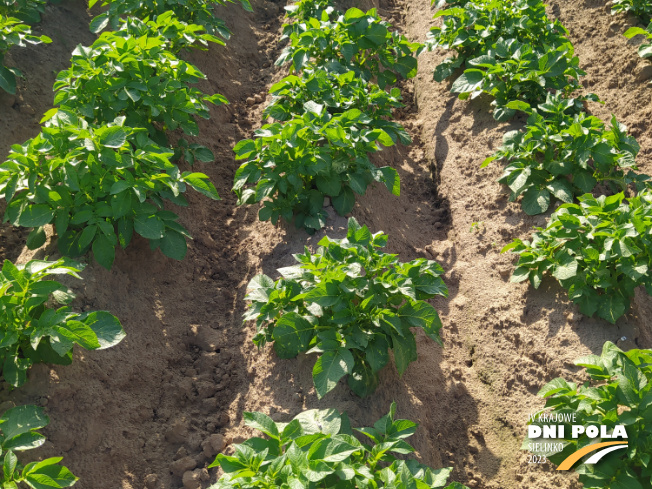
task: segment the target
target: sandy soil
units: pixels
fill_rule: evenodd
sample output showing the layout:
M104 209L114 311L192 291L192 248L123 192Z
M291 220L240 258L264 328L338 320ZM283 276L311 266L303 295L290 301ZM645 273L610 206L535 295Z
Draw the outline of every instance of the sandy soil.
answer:
M527 238L533 225L543 225L545 217L527 217L495 181L501 171L498 164L481 171L480 164L500 143L504 132L523 123L498 124L490 117L488 100L458 101L449 91L450 86L432 81L432 70L444 53L427 53L421 56L418 77L403 86L406 106L397 116L415 138L413 146L387 149L375 156L376 162L396 166L402 178L402 197L396 198L377 186L360 199L353 213L359 221L390 236L388 247L405 261L422 256L436 259L445 269L450 298L432 301L442 315L445 349L418 334L419 358L400 379L393 366L382 371L382 384L374 396L360 401L342 384L322 400L316 398L310 374L315 357L280 360L269 350L259 352L252 344L253 326L241 324L246 283L261 271L276 278L275 268L292 264L291 254L320 240L290 227L257 222L255 209L237 209L230 188L237 165L230 148L261 124L262 104L248 105L246 99L259 94L264 100L268 86L283 74L270 65L278 53L282 4L257 0L251 15L232 5L221 12L234 34L226 46L188 56L209 77L203 88L225 94L232 105L213 109L211 121L202 121L199 141L213 149L218 161L199 167L211 176L224 200L215 203L191 194L191 206L179 215L195 238L183 263L150 252L146 241L137 241L118 257L110 273L93 263L84 272L84 282L70 283L78 294L77 307L108 310L120 317L129 336L119 347L101 352L78 352L72 367L33 367L28 384L17 392L0 392L0 403L36 402L46 407L52 421L45 431L49 440L38 456L63 455L68 466L80 477L80 489L179 488L184 471L195 470L205 488L217 475L205 469L217 450L252 433L242 425L242 410L260 410L282 421L307 408L332 407L348 412L355 425L369 425L385 413L393 399L397 401L399 415L421 423L412 440L423 462L436 467L454 465L454 478L470 486L490 489L579 488L572 474L557 474L551 466L529 465L520 447L529 413L543 406L535 393L546 382L558 376L582 379L572 360L588 352L599 353L604 341L628 337L622 347L651 347L651 300L642 293L629 314L614 325L581 316L555 283L547 280L538 291L508 282L512 260L498 251L515 237ZM635 20L611 17L603 0L569 0L551 3L548 13L566 24L587 76L584 84L607 101L606 105L592 108L603 119L613 113L628 126L641 144L640 167L652 172L651 96L634 46L620 35ZM89 16L78 1L49 7L38 30L52 37L55 43L14 52L12 61L28 75L15 100L0 96L0 152L36 133L38 117L51 105L54 72L64 67L74 44L92 40L86 29ZM396 23L411 39L424 40L434 12L428 0L381 1L380 14ZM21 247L25 236L4 226L0 235L0 254L28 259ZM346 222L332 212L326 233L342 236ZM42 253L54 255L52 245Z

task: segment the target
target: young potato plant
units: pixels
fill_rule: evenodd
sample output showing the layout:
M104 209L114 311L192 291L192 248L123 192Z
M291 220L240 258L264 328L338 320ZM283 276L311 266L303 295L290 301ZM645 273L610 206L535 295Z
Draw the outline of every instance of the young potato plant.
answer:
M209 43L214 43L223 46L227 44L221 39L207 32L204 26L193 24L189 24L178 19L173 11L167 11L160 15L156 16L155 20L150 20L144 21L134 17L128 17L120 22L120 30L125 32L131 36L137 38L141 38L145 36L152 36L153 33L167 40L166 49L173 54L177 54L184 49L192 49L207 50Z
M51 39L46 36L33 36L29 26L23 23L17 18L5 16L0 10L0 88L11 94L15 94L16 90L16 77L22 77L22 73L16 68L11 68L4 65L4 57L8 50L14 46L24 47L28 44L32 44L51 43Z
M597 464L578 464L575 470L579 475L579 479L585 489L643 489L651 486L652 470L649 457L652 452L652 350L632 350L624 352L610 342L606 342L600 356L590 355L576 360L575 364L585 368L592 380L580 386L560 378L553 380L541 389L539 396L546 398L547 414L576 414L576 420L573 424L606 426L609 433L618 425L625 425L628 445L626 450L619 450L607 455ZM590 438L584 433L577 438L570 438L571 427L568 423L565 428L568 437L563 441L563 450L547 457L557 464L576 451L590 444L612 439ZM621 438L615 441L626 441Z
M599 118L586 114L583 110L582 100L564 98L558 95L548 94L546 102L531 110L525 129L506 133L502 147L492 156L484 160L483 168L496 159L502 159L507 164L499 181L510 188L510 201L515 201L519 196L523 195L522 208L529 216L546 212L554 198L566 203L573 203L576 196L592 192L598 183L608 184L613 191L624 191L629 183L636 182L639 191L649 177L632 172L637 169L635 159L640 147L634 138L626 134L626 127L612 117L610 129L606 129L604 124Z
M529 279L534 288L538 288L545 274L551 274L568 292L569 298L578 305L582 313L591 316L596 313L600 317L612 323L628 311L636 286L644 285L648 294L652 294L652 283L650 269L652 262L652 192L645 190L625 202L623 193L596 198L589 194L579 197L580 204L562 204L552 216L546 228L537 228L531 242L518 239L505 247L502 252L510 250L520 255L511 280L516 283Z
M209 467L220 466L225 473L210 489L221 489L314 488L330 489L349 487L369 489L376 488L408 489L412 488L427 489L468 489L463 485L456 482L446 485L452 468L433 469L421 464L415 459L404 460L404 456L415 451L405 440L415 432L417 425L409 420L395 420L396 405L393 403L388 414L376 422L373 427L365 427L352 430L347 416L333 409L304 411L288 423L277 423L263 413L244 412L244 418L247 425L264 433L268 438L255 437L235 446L235 456L219 455ZM369 437L371 444L362 443L355 437L355 433Z
M273 100L264 110L264 116L280 121L285 121L304 113L306 101L313 101L324 105L326 111L332 115L337 115L349 110L357 109L371 118L373 126L388 133L394 142L398 141L406 145L411 143L411 139L403 127L395 122L386 120L392 116L392 109L403 107L399 88L395 87L388 91L382 90L376 85L367 83L352 71L340 74L321 69L307 69L302 72L301 77L293 75L288 76L271 87L270 92L273 96Z
M113 30L118 30L121 18L133 17L145 20L153 20L169 11L173 12L179 20L188 24L195 24L204 27L209 34L217 34L226 39L230 38L231 33L222 20L214 16L213 9L217 6L222 6L235 1L231 0L186 0L182 2L175 0L89 0L89 9L98 3L103 7L109 7L106 11L93 18L90 24L90 28L93 33L98 33L108 26ZM238 0L242 7L249 12L254 12L248 0Z
M70 303L75 297L65 286L55 280L45 280L52 275L68 275L78 278L83 266L65 259L53 261L32 260L23 266L17 266L5 259L0 275L0 318L2 326L0 333L0 366L4 380L15 387L21 386L26 380L27 371L32 364L42 362L66 365L71 363L74 343L88 350L106 349L115 345L124 339L125 334L118 319L107 312L101 311L79 314L74 312L67 306L53 308L49 305ZM0 429L5 430L0 423Z
M483 93L488 93L494 98L492 102L494 118L499 121L509 120L516 112L516 106L523 102L533 106L545 102L547 94L552 91L567 95L580 88L579 77L586 73L579 69L579 60L574 54L574 49L570 41L559 45L536 45L520 42L514 39L506 39L500 38L486 54L467 61L468 69L452 83L451 92L459 94L458 98L462 100L475 98Z
M291 61L293 71L300 71L307 67L326 67L331 71L342 73L353 71L367 82L374 80L381 88L396 83L398 75L406 79L416 76L417 66L416 56L422 48L422 44L409 42L406 38L391 30L391 24L381 20L374 9L364 12L356 8L350 8L344 15L340 15L335 21L330 21L328 11L323 11L321 20L312 18L305 21L289 24L284 27L284 38L289 38L290 43L284 50L276 62L279 66Z
M38 431L49 424L49 419L41 407L30 405L21 405L6 410L0 418L0 456L3 462L3 468L0 481L4 489L15 489L28 487L32 489L55 489L71 487L77 482L78 478L67 468L59 464L63 457L48 458L42 461L31 462L25 465L20 464L15 452L19 452L36 448L44 444L47 438Z
M299 0L285 7L287 17L296 21L304 22L312 18L321 19L324 11L326 12L327 16L335 12L335 10L331 0Z
M435 69L434 76L439 82L453 74L457 68L464 66L465 70L453 83L451 91L459 94L460 99L475 98L484 92L493 96L494 118L500 121L508 120L517 112L512 103L525 102L533 106L544 102L549 91L559 91L567 94L579 88L578 78L585 74L579 67L579 59L575 56L573 47L567 37L568 32L558 21L550 22L545 13L545 6L538 0L481 0L465 2L459 6L438 12L435 17L443 17L443 25L431 28L429 48L440 47L456 50L456 58L448 58Z
M93 127L71 113L59 111L48 121L40 134L23 145L14 145L6 162L0 166L0 194L8 203L5 216L13 225L35 228L27 242L31 248L39 248L46 239L41 226L53 223L59 238L58 247L62 254L77 258L92 249L95 259L108 270L114 262L116 245L126 248L135 232L150 241L152 249L160 248L165 255L178 260L183 259L187 251L186 238L190 234L176 221L178 216L164 208L164 200L183 206L188 204L183 195L188 186L213 199L219 199L215 188L205 174L180 170L170 159L174 152L158 145L147 137L145 129L126 127L124 117L120 117L110 124Z
M258 275L250 281L247 298L252 301L244 320L255 320L258 332L253 341L259 348L272 341L276 352L282 358L292 358L303 352L320 354L313 369L314 384L319 399L334 388L342 377L348 375L348 385L358 396L365 397L372 393L378 385L378 373L389 361L389 350L393 350L397 371L402 374L417 356L415 337L410 328L421 327L427 336L441 344L439 332L442 325L438 313L426 300L438 295L446 297L448 292L442 278L443 270L436 262L420 258L407 263L400 263L397 256L379 251L387 243L387 236L380 232L372 235L366 226L361 227L354 218L349 218L346 238L339 240L324 237L319 243L320 248L313 254L306 248L305 253L294 255L299 265L277 270L283 277L275 282L266 275Z
M267 124L255 132L256 139L240 141L234 148L237 160L246 160L235 173L233 191L238 195L238 205L263 202L264 206L259 210L259 218L264 221L271 219L275 225L280 217L289 222L294 218L295 225L313 233L325 225L327 214L323 207L325 197L329 196L337 213L343 215L351 212L355 203L355 193L362 196L371 182L383 182L394 195L400 195L400 181L397 171L390 167L377 168L369 159L368 154L380 150L380 145L389 146L395 144L390 133L394 128L385 121L373 119L359 109L351 109L335 115L330 114L323 104L311 100L304 103L304 113L284 123Z
M641 18L646 22L649 22L652 16L652 2L649 0L613 0L611 3L611 13L613 14L629 12Z
M23 22L29 23L31 24L40 22L42 13L44 13L47 0L0 0L0 15L2 15L16 18Z
M162 145L168 144L166 132L179 128L189 136L198 136L198 126L194 116L209 118L208 103L219 104L229 103L221 94L207 95L189 85L206 78L195 66L180 59L168 49L178 47L178 42L167 38L156 29L141 24L136 36L129 33L137 30L135 23L129 22L119 32L105 32L89 47L78 46L73 52L70 68L59 73L53 88L56 93L54 103L62 109L80 114L91 124L100 124L109 122L120 116L126 117L126 125L136 128L146 128L151 138ZM214 157L206 147L193 154L199 161L212 162Z
M431 27L426 44L427 49L441 48L455 51L456 57L447 58L435 68L434 79L439 82L451 76L457 68L465 64L469 60L488 53L500 38L515 39L523 43L536 44L543 42L550 45L565 44L567 31L557 20L551 22L547 17L544 4L540 1L524 0L507 1L503 0L470 0L468 1L441 1L441 6L453 7L437 11L434 18L442 18L441 25Z
M650 23L646 30L639 27L632 27L627 30L624 34L626 38L630 39L637 35L644 35L648 40L640 44L638 48L638 53L640 57L647 58L652 58L652 23ZM650 8L652 11L652 4L650 4Z

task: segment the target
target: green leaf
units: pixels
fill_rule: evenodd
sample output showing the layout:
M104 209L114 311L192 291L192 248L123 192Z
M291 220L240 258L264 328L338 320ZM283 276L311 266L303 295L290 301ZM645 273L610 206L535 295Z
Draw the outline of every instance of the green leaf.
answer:
M127 135L126 131L122 127L116 126L110 127L103 127L96 130L96 134L99 138L99 141L101 145L112 148L119 148L125 144Z
M214 200L221 200L214 185L210 182L209 177L202 173L188 173L183 175L184 181L190 185L194 189L204 195Z
M84 320L84 324L92 330L96 336L99 344L99 349L105 349L116 345L122 341L126 335L118 319L110 313L103 311L97 311L89 314Z
M274 348L280 358L294 358L300 353L307 350L310 342L314 334L314 327L306 320L298 314L294 312L287 312L277 321L273 330L272 337L274 341Z
M54 217L54 212L47 204L35 204L33 205L27 205L20 213L16 222L17 225L25 227L38 227L50 223Z
M411 334L401 337L396 335L392 335L392 338L394 357L399 376L403 374L411 362L415 361L417 358L417 352L415 339L413 335Z
M14 73L0 63L0 88L12 95L16 93L16 78Z
M41 226L32 230L28 236L26 244L28 249L32 250L37 249L44 245L46 241L46 234L44 228Z
M185 236L174 230L170 229L166 229L165 234L160 243L160 247L163 254L176 260L182 260L185 258L187 251L187 242Z
M392 194L396 196L400 196L400 178L398 172L394 168L390 167L381 167L379 169L383 176L383 181L388 189Z
M274 439L279 440L280 436L278 429L275 422L265 414L257 412L244 412L243 417L247 425L264 433Z
M546 189L537 189L533 187L525 192L522 203L523 210L529 215L534 215L544 213L548 208L550 204L550 192Z
M341 191L337 196L332 199L332 203L334 208L339 215L344 216L352 211L355 203L355 196L352 190L347 187L343 187Z
M140 214L135 216L133 223L134 225L134 230L143 237L149 239L160 239L164 237L165 233L165 227L163 221L156 215L150 215Z
M378 378L372 367L365 362L356 362L356 363L352 371L347 380L349 386L354 393L360 397L364 398L369 396L376 390L378 383Z
M318 398L322 398L327 393L334 388L342 377L348 373L351 373L354 365L354 360L350 351L340 348L340 349L327 351L322 354L315 364L313 370L313 379Z
M451 92L456 93L468 93L472 92L480 87L484 79L484 71L477 69L467 69L452 85Z
M108 270L110 270L113 264L115 257L115 247L104 235L100 235L95 238L92 245L93 255L94 257L100 265Z
M613 324L615 324L618 318L625 314L629 304L625 299L619 296L611 295L601 296L598 306L597 311L598 316Z
M20 405L5 411L0 419L0 429L4 436L5 442L25 433L45 427L49 423L49 419L42 408L32 405Z

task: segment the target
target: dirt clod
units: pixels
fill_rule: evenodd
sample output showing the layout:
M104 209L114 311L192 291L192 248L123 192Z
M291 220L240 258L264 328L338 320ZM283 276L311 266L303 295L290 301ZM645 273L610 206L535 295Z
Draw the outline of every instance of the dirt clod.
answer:
M183 472L182 481L184 489L199 489L201 486L201 478L200 480L201 470L197 471L186 471L184 474Z
M172 473L176 476L181 477L185 473L192 470L197 466L197 462L191 457L187 456L175 461L170 465L170 469Z

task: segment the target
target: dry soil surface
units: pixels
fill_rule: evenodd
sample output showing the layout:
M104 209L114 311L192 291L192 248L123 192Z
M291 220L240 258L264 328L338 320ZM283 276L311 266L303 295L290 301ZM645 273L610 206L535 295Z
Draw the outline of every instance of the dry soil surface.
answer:
M453 478L473 487L492 489L579 488L573 475L556 473L551 465L528 465L526 453L520 450L528 415L544 404L535 394L544 383L558 376L583 380L572 360L587 353L599 353L605 340L619 341L623 348L652 346L650 325L652 302L644 293L638 294L631 311L614 326L581 315L554 281L545 281L539 290L509 283L512 259L499 251L515 237L526 238L534 225L543 225L545 217L527 217L497 182L499 163L481 171L480 163L499 146L505 131L522 126L520 119L500 125L489 115L489 100L459 101L449 92L450 86L432 81L432 70L445 53L423 53L417 78L403 86L406 107L396 115L415 139L410 147L388 148L374 157L377 162L396 166L402 178L402 197L391 197L383 187L372 188L357 204L352 215L375 231L384 230L390 237L388 249L405 261L424 256L436 260L445 268L450 297L433 301L443 319L443 349L419 333L417 340L419 357L400 378L392 365L384 370L378 392L366 400L357 399L343 383L321 401L316 398L311 379L313 356L281 361L270 350L258 351L251 342L255 327L241 324L246 284L258 272L277 278L276 269L293 263L292 254L316 243L323 234L342 236L347 220L332 213L325 231L311 237L290 227L257 222L256 208L237 208L230 187L237 166L231 148L261 125L261 112L268 87L284 73L272 65L280 50L281 3L257 0L251 15L232 5L219 12L234 32L227 45L188 56L208 77L202 88L224 94L232 104L212 110L210 121L202 121L199 141L215 151L217 162L199 166L213 179L223 200L215 202L190 194L190 207L180 211L181 220L195 238L184 261L178 263L150 250L144 239L119 254L110 273L92 262L84 272L84 282L69 282L78 295L77 308L109 310L121 318L128 337L117 347L103 352L77 352L72 367L35 366L25 387L11 393L4 385L0 399L5 404L31 402L44 405L51 418L47 443L37 456L65 456L65 462L80 478L79 489L182 488L182 474L191 470L204 488L214 481L217 471L205 469L217 451L253 433L242 424L242 411L264 411L277 420L288 420L303 409L332 407L347 412L356 426L368 426L384 414L395 399L399 415L421 424L412 440L422 461L434 467L454 466ZM652 96L634 45L620 35L636 20L611 16L603 0L569 0L550 4L548 13L566 25L586 73L584 85L607 102L590 108L605 120L613 113L628 126L641 145L640 168L652 172ZM51 106L55 72L64 67L75 44L93 42L87 30L89 16L81 2L65 2L48 8L37 30L53 37L53 44L13 51L11 61L27 74L16 97L0 96L0 152L36 134L40 115ZM413 40L424 40L434 12L428 0L381 1L378 11ZM0 254L25 261L31 254L22 249L25 234L4 226L0 234ZM52 243L36 256L56 254Z

